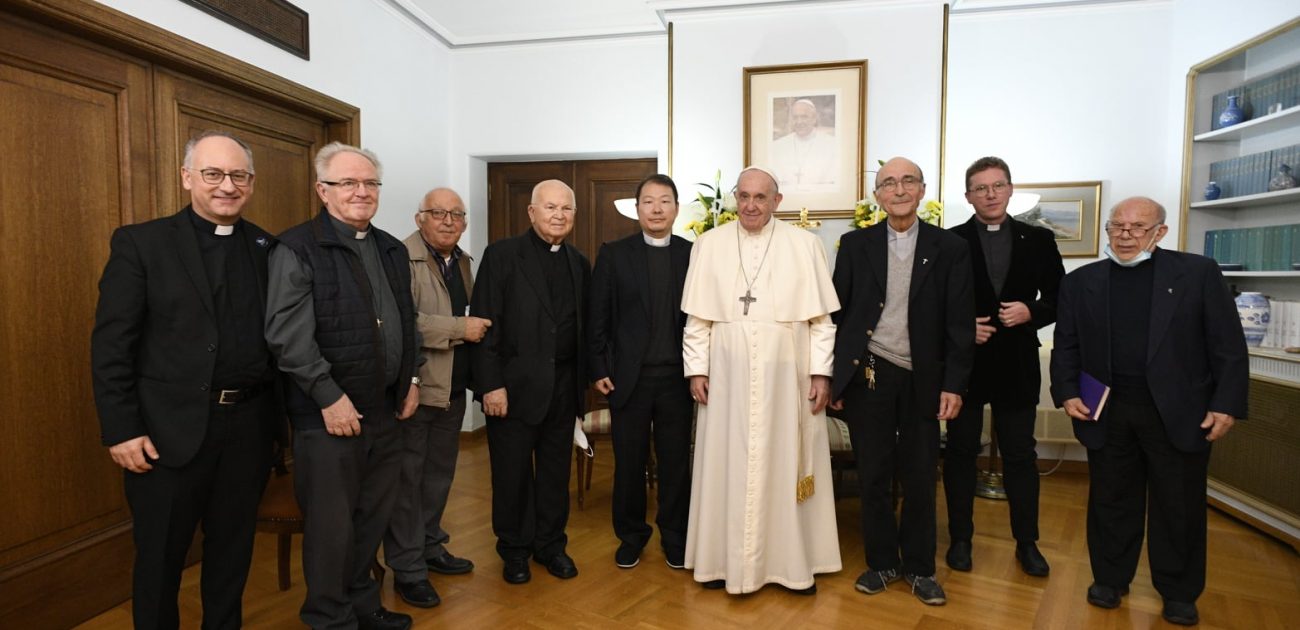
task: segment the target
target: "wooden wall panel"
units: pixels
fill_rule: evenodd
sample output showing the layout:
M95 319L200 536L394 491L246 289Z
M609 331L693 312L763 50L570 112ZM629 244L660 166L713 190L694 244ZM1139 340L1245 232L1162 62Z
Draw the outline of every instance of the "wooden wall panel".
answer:
M122 474L101 446L89 375L89 345L100 274L109 253L110 234L117 226L172 214L189 199L178 181L183 146L191 135L211 127L235 132L252 145L258 176L248 216L273 233L310 217L318 206L311 189L311 156L328 139L355 143L361 136L356 108L177 37L89 0L8 0L0 6L0 182L0 237L5 243L5 273L0 274L0 454L0 492L5 512L0 518L0 628L67 628L129 598L133 550L130 517L122 490Z

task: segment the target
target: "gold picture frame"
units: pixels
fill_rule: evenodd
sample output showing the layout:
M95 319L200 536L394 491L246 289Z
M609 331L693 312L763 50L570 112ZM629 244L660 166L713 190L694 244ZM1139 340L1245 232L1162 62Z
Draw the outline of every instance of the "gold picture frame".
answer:
M1090 258L1098 255L1102 181L1081 181L1083 182L1014 184L1014 194L1039 194L1038 202L1029 210L1013 215L1014 219L1054 231L1059 251L1064 258Z
M797 217L804 207L811 217L821 219L852 218L855 203L864 197L866 133L867 59L743 68L743 112L744 164L763 166L777 175L783 199L778 217L785 218Z

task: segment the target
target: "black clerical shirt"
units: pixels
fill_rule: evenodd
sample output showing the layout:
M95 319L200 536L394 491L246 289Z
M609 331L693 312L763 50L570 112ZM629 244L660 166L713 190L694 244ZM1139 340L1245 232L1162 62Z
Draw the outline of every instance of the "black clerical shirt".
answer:
M1148 387L1146 366L1151 310L1154 264L1149 260L1134 267L1124 267L1111 263L1109 277L1110 282L1109 305L1111 336L1111 346L1112 396L1119 400L1133 404L1154 404Z
M548 286L552 309L558 325L555 330L556 346L555 359L557 363L571 361L575 358L577 350L577 305L573 280L566 250L561 244L556 251L552 251L552 246L540 238L535 231L530 230L531 241L538 250L543 262L541 266Z
M217 235L217 225L201 217L190 208L189 213L197 238L215 310L214 316L218 329L218 338L215 343L217 356L212 382L215 389L242 389L269 379L270 360L263 333L263 298L256 279L251 253L244 233L242 220L236 223L229 235Z

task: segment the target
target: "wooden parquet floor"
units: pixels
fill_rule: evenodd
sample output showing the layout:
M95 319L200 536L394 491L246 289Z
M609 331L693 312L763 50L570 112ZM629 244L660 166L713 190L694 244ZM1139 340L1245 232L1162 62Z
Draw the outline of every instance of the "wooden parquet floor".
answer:
M1064 628L1108 629L1172 627L1160 618L1161 601L1151 584L1144 554L1131 592L1118 610L1101 610L1086 603L1084 595L1091 578L1085 546L1086 476L1060 473L1042 478L1040 548L1052 566L1051 578L1031 578L1020 572L1014 560L1005 503L976 499L973 573L952 572L941 560L948 544L941 488L939 494L938 578L950 600L945 607L928 607L916 600L901 581L882 594L868 596L855 591L852 583L864 568L856 499L844 498L836 504L844 571L818 577L818 595L796 596L773 584L745 597L701 589L687 572L667 568L655 538L646 549L640 565L630 570L617 569L612 558L618 543L610 523L612 459L608 440L599 441L592 487L583 510L574 503L568 527L569 549L581 572L574 580L557 580L535 564L530 584L511 586L502 581L490 524L490 477L486 439L466 437L444 526L453 536L450 549L477 562L475 572L461 576L430 575L443 602L428 611L407 606L393 592L390 572L382 590L386 607L413 615L416 629L449 628L641 628L730 628L753 630L800 628L913 628L931 630L966 628ZM1300 557L1290 548L1216 511L1210 510L1208 586L1199 603L1202 628L1267 629L1300 628ZM293 587L284 593L277 589L274 537L259 533L245 600L245 628L301 628L297 615L304 593L298 546L293 551ZM185 571L181 595L182 627L197 628L200 620L198 565ZM129 601L79 626L86 630L130 629ZM129 580L129 566L118 575L105 578Z

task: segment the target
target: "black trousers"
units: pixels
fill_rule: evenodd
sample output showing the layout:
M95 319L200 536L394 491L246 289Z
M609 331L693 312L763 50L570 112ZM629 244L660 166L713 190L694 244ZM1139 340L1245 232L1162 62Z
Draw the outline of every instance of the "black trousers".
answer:
M156 465L147 473L125 472L125 492L134 522L133 530L136 552L133 579L133 623L136 629L174 629L180 626L177 598L185 558L197 526L202 523L201 597L204 629L240 628L242 615L241 601L253 550L257 508L272 464L274 424L274 397L268 393L234 405L212 405L205 438L193 460L177 468Z
M861 524L867 564L872 570L902 569L905 573L930 577L935 571L936 529L935 492L938 449L938 422L936 418L923 418L918 416L912 373L879 357L875 361L876 384L874 389L869 388L860 372L844 391L844 419L848 426L858 468L861 503ZM890 485L897 467L904 496L900 520L895 519Z
M572 451L574 425L577 408L575 367L571 364L557 364L554 389L546 414L539 424L527 424L516 418L487 416L486 420L492 479L492 520L498 554L504 559L523 559L531 555L543 562L565 551L567 543L565 531L569 510L570 455ZM508 405L520 404L508 399Z
M656 519L660 532L661 544L669 558L680 558L684 550L689 509L691 472L690 451L693 403L681 365L643 368L633 392L624 406L611 410L613 447L615 462L612 507L612 519L616 536L624 543L640 548L646 545L652 534L652 528L646 523L647 499L645 474L652 435L657 463L658 491L658 509Z
M440 558L447 553L444 546L451 536L441 527L441 519L446 506L458 459L460 433L466 406L466 398L463 392L451 398L447 409L420 405L413 417L400 423L402 450L397 497L383 545L386 564L395 571L397 581L405 582L423 581L428 578L427 559Z
M1036 415L1036 403L1014 403L992 402L993 425L1002 462L1003 480L1009 504L1012 533L1017 543L1035 543L1039 536L1038 523L1039 481L1034 430ZM970 541L973 535L973 503L977 472L976 461L981 449L980 441L983 425L984 401L967 397L957 418L948 423L943 475L948 515L948 528L951 541Z
M1143 525L1146 521L1148 553L1153 585L1165 600L1195 602L1205 586L1207 521L1206 480L1210 450L1190 454L1173 448L1156 407L1130 404L1111 398L1106 411L1106 443L1101 449L1089 449L1090 486L1087 521L1087 540L1094 581L1117 588L1127 586L1134 578L1143 540Z
M295 468L295 493L304 517L303 568L307 593L299 614L303 623L315 629L357 628L357 616L371 613L381 606L380 585L368 574L388 525L395 499L400 464L401 436L393 408L359 410L364 418L360 435L347 437L330 435L324 429L294 430Z

